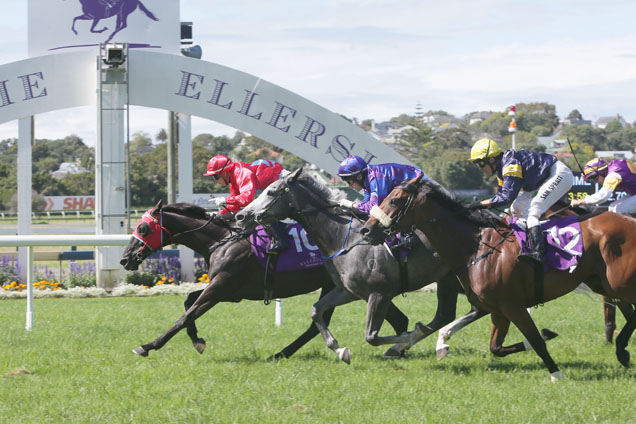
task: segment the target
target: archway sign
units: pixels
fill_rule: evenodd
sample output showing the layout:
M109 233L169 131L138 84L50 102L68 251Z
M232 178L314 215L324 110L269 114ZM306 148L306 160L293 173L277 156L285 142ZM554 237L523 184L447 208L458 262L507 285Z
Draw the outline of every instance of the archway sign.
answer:
M357 154L371 163L390 162L410 163L404 157L342 117L290 91L252 75L217 64L181 56L130 49L128 58L129 80L129 104L164 109L213 120L261 138L294 154L334 175L340 161L350 154ZM46 55L7 64L0 66L0 123L6 122L56 110L96 104L97 65L100 55L96 50Z

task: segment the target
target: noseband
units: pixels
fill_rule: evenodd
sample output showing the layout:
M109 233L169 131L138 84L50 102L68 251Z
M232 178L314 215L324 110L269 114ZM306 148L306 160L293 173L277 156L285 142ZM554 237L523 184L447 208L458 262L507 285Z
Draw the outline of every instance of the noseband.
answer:
M410 184L400 188L408 194L406 201L402 207L398 208L396 213L393 218L388 217L383 211L384 219L378 216L381 209L372 210L372 214L385 229L383 232L389 236L393 236L399 232L397 228L400 221L406 214L413 203L417 194L417 188ZM389 221L387 224L383 223L383 221Z

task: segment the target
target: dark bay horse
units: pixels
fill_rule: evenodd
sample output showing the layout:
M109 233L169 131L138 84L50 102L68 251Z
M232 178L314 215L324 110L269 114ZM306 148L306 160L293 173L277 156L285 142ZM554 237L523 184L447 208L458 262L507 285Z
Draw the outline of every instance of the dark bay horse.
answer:
M458 292L460 288L457 281L448 268L433 251L427 241L413 250L407 261L407 271L401 275L399 263L386 246L371 246L362 242L361 236L355 227L364 222L351 215L350 211L344 212L334 209L343 193L329 188L301 169L273 183L255 200L236 215L237 224L245 229L250 229L260 224L291 217L302 225L325 259L325 264L338 288L320 299L313 307L312 316L328 347L340 355L342 350L323 319L323 313L327 309L358 298L368 301L365 338L371 345L397 343L396 349L403 349L429 335L454 319ZM392 298L403 292L415 290L436 281L438 282L438 308L434 319L427 326L417 323L416 330L408 335L379 336L381 325Z
M414 179L394 189L379 207L375 208L361 231L372 243L381 243L386 233L414 227L424 232L437 252L458 277L471 303L491 313L492 324L490 350L496 356L505 356L511 352L511 346L502 346L511 322L519 328L549 370L553 382L564 376L549 354L545 343L526 308L536 305L534 265L524 259L518 259L520 247L508 226L502 221L480 211L471 211L429 182ZM636 220L609 212L580 218L580 235L585 249L573 272L552 269L544 273L543 300L547 301L557 298L575 289L580 283L585 282L594 292L634 304L636 300L636 237ZM630 354L625 348L636 326L636 314L631 314L616 340L616 355L622 365L629 366Z
M207 213L205 209L194 205L180 203L163 206L160 200L155 207L146 213L151 219L145 216L135 229L140 239L133 236L126 247L120 262L126 270L136 270L143 260L155 251L169 244L183 244L206 258L209 268L210 283L202 290L190 293L185 302L186 313L165 333L152 342L135 348L132 352L146 357L150 350L161 348L178 332L185 327L197 351L203 353L206 341L198 337L195 320L219 302L238 302L244 299L264 300L264 270L258 263L249 241L243 238L223 244L210 255L209 250L210 246L231 235L231 228L228 223ZM273 298L285 298L321 289L320 298L335 287L324 267L315 267L304 270L278 273L273 280ZM319 333L313 322L306 331L288 346L270 358L274 359L288 358ZM408 318L392 303L386 318L396 331L403 332L408 329ZM326 315L329 322L334 309L330 309Z
M149 18L155 21L159 20L151 11L146 8L140 0L80 0L83 14L74 18L71 29L77 35L75 28L76 21L81 20L93 20L90 31L94 33L100 33L105 31L109 28L94 29L101 19L109 18L113 16L117 17L114 31L109 36L104 43L111 41L116 34L127 27L127 17L138 8Z

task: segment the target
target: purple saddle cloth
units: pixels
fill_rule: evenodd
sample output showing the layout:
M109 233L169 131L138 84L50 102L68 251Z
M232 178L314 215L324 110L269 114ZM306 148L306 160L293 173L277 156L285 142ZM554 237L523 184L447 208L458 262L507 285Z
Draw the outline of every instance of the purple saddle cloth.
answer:
M577 216L572 217L555 218L541 223L542 231L546 241L546 252L544 260L544 272L553 267L559 270L568 270L572 273L578 264L578 258L582 255L583 251L581 229ZM516 217L509 220L510 226L521 248L522 252L530 252L525 230L518 225Z
M286 228L287 240L289 247L280 253L276 268L276 272L286 272L307 269L323 265L322 255L317 247L309 239L305 231L299 223L286 224ZM270 241L270 237L265 231L262 226L257 226L250 237L253 251L260 265L265 268L267 256L266 252Z

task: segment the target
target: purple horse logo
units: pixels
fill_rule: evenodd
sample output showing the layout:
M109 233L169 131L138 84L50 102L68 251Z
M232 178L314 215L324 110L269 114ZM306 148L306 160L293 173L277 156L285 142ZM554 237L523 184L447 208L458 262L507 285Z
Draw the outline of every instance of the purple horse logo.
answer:
M78 16L73 19L72 30L76 35L78 34L74 27L77 20L92 20L93 22L90 31L94 33L100 33L108 30L107 26L96 30L95 28L98 22L102 19L109 18L113 16L117 16L115 29L105 41L107 43L112 40L117 33L127 27L127 19L129 15L137 9L137 7L151 19L155 21L160 20L154 14L143 5L140 0L79 0L82 7L83 14Z

